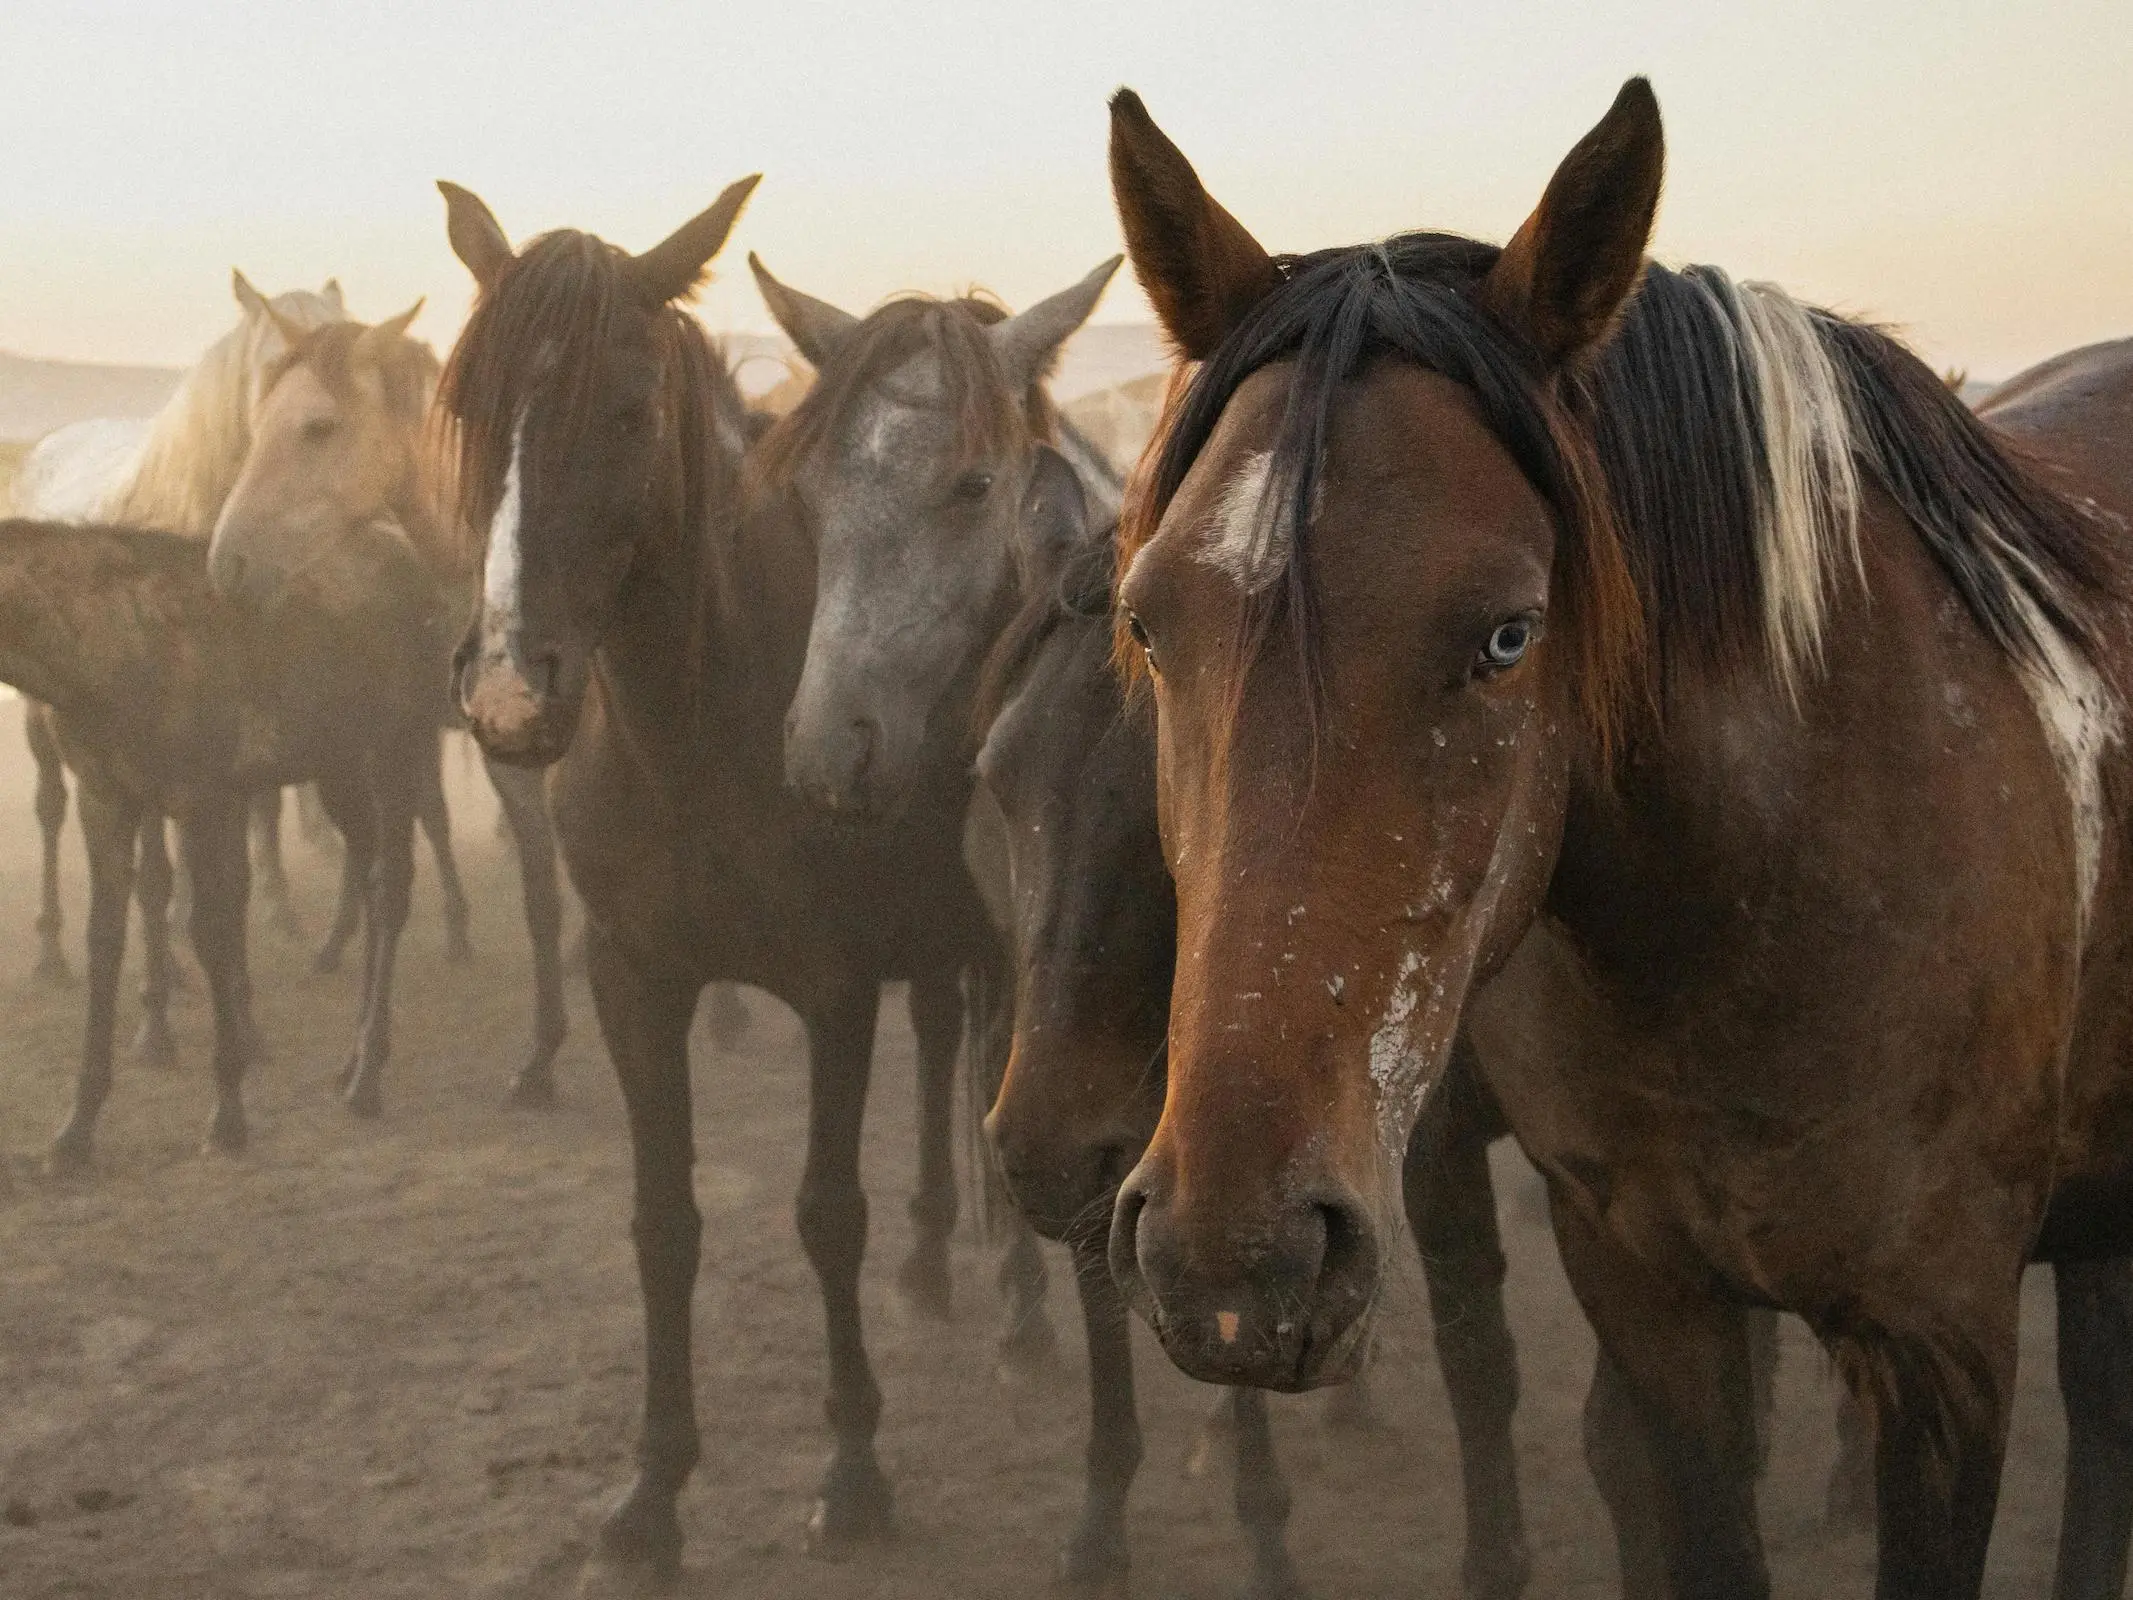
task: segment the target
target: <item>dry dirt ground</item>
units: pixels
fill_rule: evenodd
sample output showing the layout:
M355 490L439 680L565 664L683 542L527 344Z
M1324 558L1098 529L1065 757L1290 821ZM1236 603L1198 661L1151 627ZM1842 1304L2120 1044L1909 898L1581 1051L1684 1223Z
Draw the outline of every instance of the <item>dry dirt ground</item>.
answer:
M89 1179L58 1184L41 1176L41 1144L62 1117L78 1041L80 996L33 983L34 828L14 706L0 706L0 1142L11 1192L0 1198L0 1597L154 1600L256 1596L535 1600L572 1594L597 1517L627 1475L639 1367L624 1128L582 985L574 981L562 1109L546 1116L505 1112L501 1094L527 1029L527 966L511 862L472 764L452 759L460 844L477 907L475 966L445 966L432 879L421 868L384 1121L355 1123L327 1083L349 1037L354 978L312 976L303 950L259 928L254 943L261 1018L273 1054L251 1088L254 1148L238 1161L200 1153L207 1099L205 1006L196 986L179 1004L182 1067L162 1074L122 1061ZM761 995L741 1049L697 1052L699 1187L707 1222L697 1362L707 1457L685 1494L686 1596L1025 1597L1042 1591L1078 1498L1084 1418L1078 1326L1058 1256L1051 1302L1067 1356L1058 1382L1007 1390L993 1378L990 1260L966 1229L957 1246L959 1313L948 1327L899 1317L888 1283L907 1242L913 1142L911 1038L896 996L888 996L866 1158L875 1209L864 1304L887 1403L880 1449L898 1490L901 1538L866 1559L824 1566L802 1553L801 1524L825 1451L818 1301L789 1216L802 1148L804 1080L797 1023ZM1387 1426L1364 1437L1327 1431L1316 1398L1277 1401L1278 1441L1296 1490L1293 1546L1318 1597L1458 1594L1458 1517L1451 1425L1412 1273L1389 1319L1378 1385ZM1540 1596L1612 1594L1612 1541L1580 1456L1578 1417L1592 1347L1528 1197L1532 1177L1506 1147L1497 1154L1526 1394L1518 1426ZM1223 1473L1191 1479L1182 1470L1209 1394L1179 1377L1144 1336L1140 1352L1148 1456L1131 1515L1136 1593L1146 1600L1233 1595L1245 1571ZM1820 1488L1835 1437L1823 1360L1791 1327L1764 1516L1780 1594L1832 1598L1870 1593L1871 1539L1824 1530ZM2043 1593L2055 1531L2061 1448L2046 1282L2033 1277L2014 1452L1993 1553L1992 1595ZM334 866L290 834L307 923L324 927ZM69 939L77 964L85 891L70 823Z

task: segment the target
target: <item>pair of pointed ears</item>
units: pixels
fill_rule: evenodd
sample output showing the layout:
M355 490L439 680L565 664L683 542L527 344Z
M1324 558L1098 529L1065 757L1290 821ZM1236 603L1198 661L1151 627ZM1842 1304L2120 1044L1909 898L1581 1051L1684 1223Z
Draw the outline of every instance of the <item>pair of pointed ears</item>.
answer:
M1665 143L1657 101L1647 80L1638 76L1624 85L1606 116L1565 156L1535 210L1515 233L1482 287L1483 300L1498 319L1528 340L1551 368L1572 364L1604 344L1641 271L1662 183ZM1204 360L1281 278L1275 262L1242 225L1206 192L1193 168L1131 90L1120 90L1111 101L1110 165L1115 199L1134 268L1179 356Z
M630 269L647 304L662 305L685 296L698 287L712 259L723 248L762 175L756 173L731 184L708 207L649 250L630 258ZM472 191L440 179L437 185L446 202L448 238L453 249L484 292L494 288L517 257L489 207Z
M1045 378L1060 347L1088 319L1124 258L1115 255L1071 286L990 327L986 333L1011 387L1019 391ZM802 355L818 372L824 370L862 319L833 305L783 284L752 251L748 261L768 310Z
M247 318L260 319L271 315L271 302L248 279L240 269L232 268L232 289L234 297ZM336 278L328 278L317 295L335 318L345 317L345 302L342 289Z

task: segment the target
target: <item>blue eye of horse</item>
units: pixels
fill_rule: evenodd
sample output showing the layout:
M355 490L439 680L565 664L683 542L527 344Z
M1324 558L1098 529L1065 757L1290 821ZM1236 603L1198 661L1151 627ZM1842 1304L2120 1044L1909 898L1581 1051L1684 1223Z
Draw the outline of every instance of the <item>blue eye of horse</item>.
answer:
M1530 645L1535 628L1530 618L1520 617L1501 622L1491 635L1484 650L1483 664L1488 668L1499 670L1508 668L1518 663Z

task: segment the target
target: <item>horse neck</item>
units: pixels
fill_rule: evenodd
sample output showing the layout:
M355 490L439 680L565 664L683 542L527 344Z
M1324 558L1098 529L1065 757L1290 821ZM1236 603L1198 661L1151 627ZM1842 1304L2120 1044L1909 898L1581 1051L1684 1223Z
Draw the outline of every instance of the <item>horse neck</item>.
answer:
M251 445L249 410L252 369L259 358L260 332L249 319L213 344L153 421L133 475L113 492L99 511L98 520L166 530L204 538L212 532L216 518L242 470Z

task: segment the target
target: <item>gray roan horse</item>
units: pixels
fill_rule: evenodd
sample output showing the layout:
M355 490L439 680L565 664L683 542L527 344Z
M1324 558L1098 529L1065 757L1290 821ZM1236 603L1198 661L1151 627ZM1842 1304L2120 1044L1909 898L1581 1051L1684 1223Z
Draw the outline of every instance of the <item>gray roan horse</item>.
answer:
M882 1399L864 1350L857 1293L868 1215L857 1162L881 983L901 977L929 999L918 1007L921 1052L954 1049L959 976L992 952L993 936L959 853L969 780L963 772L866 831L830 832L785 783L784 724L801 676L816 595L814 545L791 495L744 505L741 474L750 421L717 349L676 302L692 290L754 187L748 179L662 244L634 257L580 231L551 232L515 253L485 205L447 185L450 240L481 286L476 307L446 369L439 402L456 430L463 520L486 535L483 600L458 659L463 705L483 748L507 760L548 765L558 834L587 911L589 977L628 1111L635 1168L634 1234L647 1322L644 1421L637 1479L602 1531L607 1557L671 1576L682 1551L676 1496L700 1455L691 1358L691 1297L700 1255L686 1037L701 988L721 977L754 983L789 1003L809 1031L810 1115L797 1230L823 1288L835 1451L809 1523L816 1548L835 1549L889 1530L892 1498L873 1445Z
M1644 258L1664 157L1656 100L1638 79L1566 160L1505 248L1429 233L1277 260L1218 206L1130 93L1113 102L1112 176L1134 264L1182 354L1200 362L1120 540L1126 653L1154 684L1160 826L1179 901L1164 1113L1114 1216L1112 1266L1181 1366L1203 1377L1295 1388L1337 1379L1366 1340L1386 1237L1374 1205L1463 1025L1515 1133L1547 1177L1562 1260L1604 1352L1589 1438L1634 1594L1768 1595L1755 1509L1745 1307L1792 1309L1827 1343L1874 1421L1881 1596L1977 1595L2007 1438L2023 1263L2058 1265L2075 1432L2124 1466L2130 1365L2109 1357L2124 1300L2084 1292L2133 1242L2133 880L2127 860L2127 416L2133 361L2122 347L1974 417L1888 335L1706 267L1671 271ZM2124 1524L2091 1528L2063 1592L2118 1593Z
M980 667L1015 605L1026 564L1025 495L1045 439L1070 440L1045 394L1044 379L1061 344L1086 320L1119 262L1114 257L1077 284L1012 317L988 300L897 298L861 319L781 283L753 255L749 260L769 309L819 375L800 405L769 432L752 461L756 492L792 504L814 548L816 595L802 676L784 721L786 781L830 823L856 830L896 824L915 803L950 807L969 792L969 721ZM957 1211L950 1147L957 996L913 986L910 999L921 1048L920 1182L912 1206L920 1241L900 1280L921 1306L947 1313L947 1239ZM1013 1368L1048 1358L1054 1338L1042 1308L1044 1269L1036 1241L1016 1212L1001 1273L1008 1302L1002 1357ZM985 1106L998 1086L1003 1032L980 1023L972 1035L993 1054L972 1065ZM1094 493L1115 505L1119 482L1090 446L1072 439ZM992 949L977 968L983 998L1003 999L1008 989L1005 954Z

